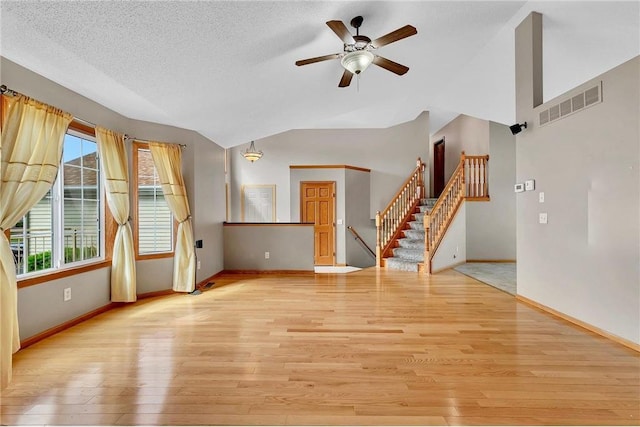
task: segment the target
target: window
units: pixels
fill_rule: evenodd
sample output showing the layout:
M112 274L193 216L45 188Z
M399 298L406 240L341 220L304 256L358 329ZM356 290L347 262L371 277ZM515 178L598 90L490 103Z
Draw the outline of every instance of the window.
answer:
M174 236L175 232L173 216L164 197L148 144L135 142L134 147L134 179L135 183L134 208L134 215L136 219L136 243L137 255L140 257L156 255L172 255L174 248Z
M68 268L104 259L104 214L97 145L93 137L69 129L64 139L63 155L57 178L49 192L10 230L10 243L16 264L17 275L25 275L36 272Z

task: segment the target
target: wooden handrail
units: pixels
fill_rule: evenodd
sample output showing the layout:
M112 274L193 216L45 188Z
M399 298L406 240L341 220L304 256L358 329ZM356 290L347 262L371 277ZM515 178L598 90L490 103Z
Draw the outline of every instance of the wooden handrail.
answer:
M431 209L431 213L437 211L444 202L445 198L442 196L448 194L455 183L455 177L463 171L464 160L461 159L452 176L441 193L440 197L437 200ZM463 154L464 157L464 151Z
M383 217L387 215L389 211L392 207L395 200L398 199L406 188L414 178L416 175L424 171L424 167L426 166L422 163L420 158L418 158L416 167L412 173L404 182L400 187L396 194L392 197L391 201L384 210L380 213Z
M376 254L375 253L367 244L352 226L348 226L347 228L354 236L356 240L359 240L369 253L369 254L375 258Z
M431 266L434 255L458 209L464 199L477 200L489 200L487 172L488 155L476 156L468 156L462 151L460 161L455 171L428 215L425 215L425 246L424 269L427 273L431 273Z
M402 185L385 209L376 213L376 266L381 266L382 257L389 251L391 245L410 215L413 211L425 193L423 176L425 166L419 157L417 160L416 167Z

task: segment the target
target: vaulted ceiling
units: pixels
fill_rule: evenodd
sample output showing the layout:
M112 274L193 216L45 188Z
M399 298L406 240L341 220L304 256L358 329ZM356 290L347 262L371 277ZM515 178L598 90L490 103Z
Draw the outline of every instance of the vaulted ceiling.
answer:
M515 122L514 57L514 29L532 10L544 14L544 88L545 101L633 57L640 53L640 2L545 1L539 2L507 1L376 1L188 1L1 1L1 55L130 118L194 129L225 148L292 129L311 128L367 128L386 127L413 119L423 111L430 111L432 133L459 113L508 124ZM415 25L419 34L378 49L377 53L411 68L402 78L373 65L347 88L337 88L342 71L339 59L296 68L295 60L341 52L342 43L324 22L341 19L349 28L349 20L358 15L365 17L360 32L373 39L407 24Z

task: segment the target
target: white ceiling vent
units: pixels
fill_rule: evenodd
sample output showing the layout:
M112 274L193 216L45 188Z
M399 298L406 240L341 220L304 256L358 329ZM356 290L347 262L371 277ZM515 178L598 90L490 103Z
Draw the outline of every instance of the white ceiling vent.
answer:
M590 88L585 91L539 112L539 125L542 126L570 115L591 106L602 102L602 82L599 82L597 85Z

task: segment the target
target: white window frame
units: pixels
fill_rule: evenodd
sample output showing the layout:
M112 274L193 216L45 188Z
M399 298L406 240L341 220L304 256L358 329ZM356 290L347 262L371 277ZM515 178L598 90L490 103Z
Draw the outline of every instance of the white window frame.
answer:
M64 162L62 157L58 166L58 173L51 189L52 211L51 249L52 257L50 268L17 274L17 279L22 279L46 275L79 267L103 262L105 258L106 247L105 240L105 228L106 224L105 211L105 194L99 155L96 149L97 181L98 211L99 231L98 235L99 243L98 248L99 252L98 256L83 260L70 262L64 262L64 171ZM96 143L95 137L68 128L64 135L66 139L66 134ZM23 265L28 264L29 254L23 252ZM26 222L23 218L23 227Z

